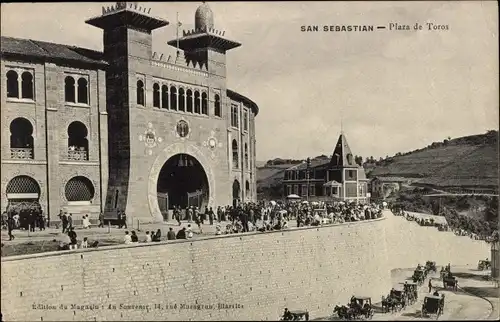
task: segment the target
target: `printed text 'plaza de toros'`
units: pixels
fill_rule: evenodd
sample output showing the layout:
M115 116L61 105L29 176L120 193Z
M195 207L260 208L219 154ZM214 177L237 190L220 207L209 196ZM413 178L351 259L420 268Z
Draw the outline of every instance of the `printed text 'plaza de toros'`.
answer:
M195 205L199 207L225 205L256 199L255 130L254 121L259 108L252 100L226 88L226 52L241 45L214 27L214 15L206 3L196 9L194 29L185 31L167 44L178 48L176 56L170 57L152 52L152 31L170 24L165 20L151 15L151 9L141 7L137 3L117 2L115 6L102 9L102 14L85 22L103 30L103 52L35 40L1 37L2 96L1 203L2 210L17 203L39 203L43 211L54 219L61 209L74 214L90 213L94 219L100 212L124 211L135 218L161 221L174 206Z

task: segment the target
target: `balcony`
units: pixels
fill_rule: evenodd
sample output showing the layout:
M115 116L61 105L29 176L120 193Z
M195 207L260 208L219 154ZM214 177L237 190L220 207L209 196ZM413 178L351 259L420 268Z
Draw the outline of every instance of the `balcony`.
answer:
M24 159L26 160L33 159L33 148L10 148L11 156L12 159Z
M68 150L68 160L83 161L89 160L88 159L88 153L85 149L81 148L74 148L70 147Z

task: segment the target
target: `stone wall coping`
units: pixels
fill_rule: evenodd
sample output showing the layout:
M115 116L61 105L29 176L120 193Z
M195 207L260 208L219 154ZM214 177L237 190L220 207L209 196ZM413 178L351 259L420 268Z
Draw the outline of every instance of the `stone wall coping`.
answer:
M84 254L82 253L124 249L127 248L154 247L173 244L190 243L215 239L232 238L238 238L242 239L243 237L266 234L282 233L282 235L286 232L292 232L304 230L317 229L318 231L322 228L326 228L357 225L360 224L372 223L376 221L386 220L385 216L374 219L364 220L356 222L349 222L321 225L322 226L293 227L285 230L281 230L265 232L254 232L231 234L209 236L193 239L171 240L156 242L132 244L126 245L124 244L82 249L47 252L42 253L2 257L0 263L7 262L25 260L44 257L60 256L78 253Z

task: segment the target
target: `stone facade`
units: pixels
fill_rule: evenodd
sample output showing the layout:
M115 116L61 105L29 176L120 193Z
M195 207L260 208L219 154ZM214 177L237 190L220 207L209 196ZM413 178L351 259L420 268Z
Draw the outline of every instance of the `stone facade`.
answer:
M40 192L38 198L43 210L55 216L62 208L71 213L98 213L103 203L102 192L106 187L107 175L107 129L107 115L105 107L105 97L106 93L104 68L95 66L83 66L77 63L70 65L31 60L21 56L16 59L2 56L1 65L2 74L1 83L2 92L0 104L2 109L1 128L1 170L2 174L1 191L2 212L6 209L9 203L7 195L14 191L7 191L8 184L16 177L28 176L37 182ZM14 70L20 79L24 72L32 73L34 94L31 98L11 97L7 94L7 79L6 74ZM79 122L85 126L87 133L88 148L85 152L88 160L75 160L75 153L69 152L69 126L74 122ZM27 149L30 156L13 153L18 149L13 148L11 138L15 129L15 120L27 120L32 128L32 145ZM87 87L88 103L74 103L65 101L65 79L68 75L79 77L85 77L88 81ZM78 176L86 177L92 185L93 196L82 202L76 202L67 200L66 186L71 179Z
M37 42L46 52L25 53L25 48L11 51L12 44L2 37L2 70L4 76L11 67L32 69L34 74L35 100L12 99L2 95L2 210L6 209L8 202L6 186L14 176L26 174L34 178L42 189L39 198L43 210L55 217L61 208L74 213L91 213L125 211L129 217L158 221L163 219L157 196L157 182L163 165L173 156L185 154L195 158L201 165L208 181L207 206L214 207L232 204L234 200L245 201L256 201L255 130L255 117L259 111L257 105L249 99L228 89L226 83L226 51L240 45L221 36L222 32L213 29L213 20L210 28L199 26L179 39L182 48L174 59L152 52L152 30L167 25L168 21L150 16L148 11L134 3L118 2L114 7L104 9L101 16L89 19L87 23L103 29L103 53L92 53L92 59L97 56L106 65L89 69L80 69L73 56L77 51L80 60L88 60L90 56L85 49L66 48L62 45ZM9 142L9 128L13 118L24 117L33 124L34 160L12 160ZM68 125L75 120L81 122L88 131L88 160L79 161L67 160L68 150L67 135ZM94 198L85 206L80 202L72 206L65 201L64 187L67 181L75 176L88 178L95 188ZM65 73L84 75L89 81L89 104L65 104ZM213 19L213 15L207 5L202 5L197 12L197 24L207 19ZM53 45L72 51L70 56L59 59ZM177 130L180 121L188 125L188 134L182 138ZM199 45L188 42L193 36L200 37ZM37 54L41 64L30 63ZM6 78L2 77L2 89L6 88ZM210 40L211 46L203 45L205 38ZM201 111L196 112L196 104L200 104ZM126 18L130 23L126 25L121 22ZM193 104L191 112L187 110Z

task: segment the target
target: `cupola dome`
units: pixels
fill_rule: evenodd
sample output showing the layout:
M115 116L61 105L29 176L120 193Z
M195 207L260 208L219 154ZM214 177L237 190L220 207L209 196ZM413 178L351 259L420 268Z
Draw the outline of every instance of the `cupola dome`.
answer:
M213 13L208 4L204 3L202 5L197 8L195 15L195 29L198 30L204 30L209 29L214 27L214 20Z

